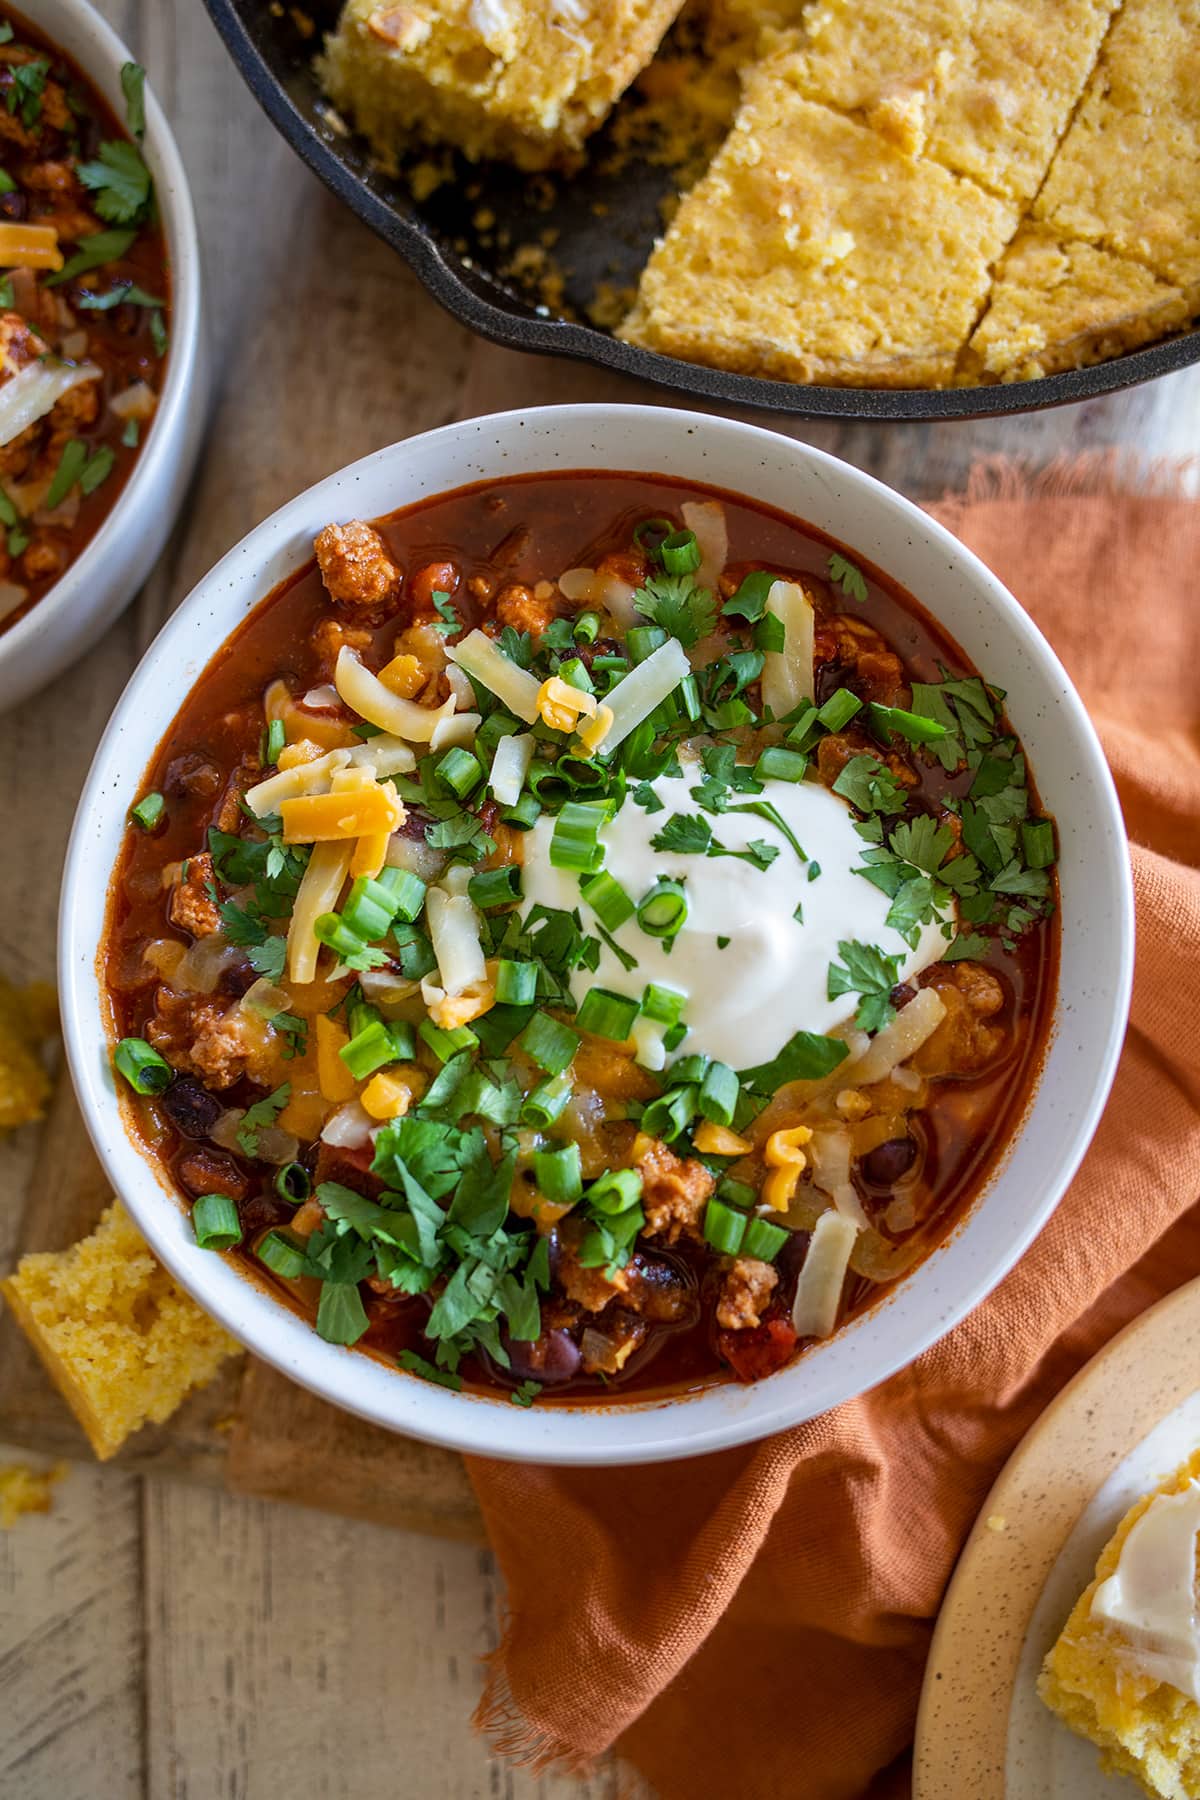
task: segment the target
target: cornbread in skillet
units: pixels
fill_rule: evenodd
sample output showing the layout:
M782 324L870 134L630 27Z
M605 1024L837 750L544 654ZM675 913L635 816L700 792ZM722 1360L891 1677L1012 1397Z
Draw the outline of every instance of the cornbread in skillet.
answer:
M970 342L961 373L976 379L1030 379L1097 362L1150 342L1188 323L1200 309L1200 288L1184 289L1162 281L1144 265L1084 243L1060 240L1057 233L1045 225L1025 224L1006 253L991 291L988 307Z
M1200 281L1200 0L1126 0L1110 31L1080 107L1033 209L1036 217L1054 226L1062 237L1089 242L1144 263L1163 281L1184 286Z
M1200 1708L1191 1697L1147 1671L1119 1626L1093 1612L1093 1602L1099 1588L1116 1569L1130 1532L1160 1497L1182 1494L1200 1474L1199 1450L1173 1475L1132 1507L1099 1557L1094 1577L1077 1602L1061 1634L1046 1658L1037 1688L1042 1699L1075 1732L1101 1746L1103 1766L1133 1777L1153 1800L1195 1800L1200 1794Z
M386 161L404 141L415 138L452 144L470 158L501 157L531 171L573 159L630 82L651 59L662 36L680 9L679 0L386 0L347 0L336 32L330 36L317 68L328 93Z
M204 1385L239 1346L180 1289L154 1257L118 1201L106 1210L92 1235L63 1252L25 1255L14 1274L0 1284L1 1293L81 1424L98 1458L107 1460L140 1425L166 1420L192 1389Z
M991 267L1018 225L1018 209L927 161L912 158L869 127L798 96L798 52L792 39L751 72L736 124L706 175L685 199L643 274L637 305L618 333L628 341L698 362L776 378L861 385L927 386L947 383L987 295Z

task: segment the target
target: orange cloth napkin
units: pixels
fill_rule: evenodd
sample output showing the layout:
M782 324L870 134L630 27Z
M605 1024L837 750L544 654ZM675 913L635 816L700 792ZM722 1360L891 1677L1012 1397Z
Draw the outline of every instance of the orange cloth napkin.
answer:
M1079 1175L1043 1234L994 1294L938 1345L881 1388L806 1425L756 1445L675 1465L575 1472L474 1461L470 1468L508 1588L510 1619L477 1719L500 1751L539 1766L577 1767L614 1744L666 1800L799 1796L809 1800L901 1792L931 1628L960 1545L1004 1460L1054 1392L1121 1326L1200 1267L1200 921L1200 504L1169 493L1121 492L1116 469L1090 465L1047 473L1031 487L1010 469L986 468L937 514L998 573L1043 628L1079 687L1111 760L1133 844L1139 941L1130 1030L1111 1102Z

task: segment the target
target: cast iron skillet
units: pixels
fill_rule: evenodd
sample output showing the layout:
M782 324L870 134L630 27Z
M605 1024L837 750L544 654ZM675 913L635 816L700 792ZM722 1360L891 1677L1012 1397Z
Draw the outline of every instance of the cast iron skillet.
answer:
M733 408L755 407L798 416L858 420L938 420L1023 412L1097 397L1200 361L1200 328L1091 367L1027 382L945 390L860 389L793 384L713 370L623 343L591 325L554 317L502 277L498 236L518 245L547 230L555 234L554 255L567 274L564 297L580 313L600 280L633 285L661 225L659 202L672 188L669 171L649 162L630 161L620 176L599 173L589 165L573 178L538 179L533 206L529 178L501 164L459 165L454 178L418 205L406 185L373 167L363 143L330 125L311 66L321 35L335 24L339 0L308 0L272 6L269 0L205 0L206 6L249 87L279 131L335 195L405 258L434 297L469 328L508 348L573 357ZM602 165L607 133L591 140Z

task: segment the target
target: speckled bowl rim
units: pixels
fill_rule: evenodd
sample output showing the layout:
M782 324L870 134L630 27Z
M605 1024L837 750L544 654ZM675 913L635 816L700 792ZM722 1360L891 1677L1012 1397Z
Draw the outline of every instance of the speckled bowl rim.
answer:
M461 1450L547 1463L624 1463L673 1459L749 1441L798 1424L872 1387L920 1354L990 1292L1041 1228L1076 1170L1099 1119L1117 1065L1128 1009L1133 953L1132 891L1126 842L1115 791L1093 727L1052 649L996 578L937 522L881 483L831 456L757 426L655 407L602 404L534 409L456 423L380 450L317 484L258 526L201 581L151 645L112 716L82 793L65 867L59 946L60 989L68 1058L87 1126L110 1178L155 1250L184 1287L261 1357L332 1402L385 1426ZM185 1210L127 1132L106 1053L107 1010L97 969L105 896L121 844L125 815L152 754L189 687L229 632L282 579L308 558L313 535L328 519L376 515L481 479L562 469L658 472L747 494L817 526L915 592L975 662L1012 695L1012 711L1047 803L1059 818L1064 931L1058 999L1042 1076L1019 1130L985 1190L949 1238L884 1300L793 1365L750 1387L729 1383L684 1396L596 1409L516 1408L497 1398L448 1392L328 1343L219 1256L197 1249Z
M1008 1755L1010 1709L1025 1639L1045 1583L1080 1518L1097 1491L1159 1423L1196 1393L1200 1366L1200 1279L1173 1292L1130 1323L1071 1380L1021 1441L985 1501L959 1560L939 1615L924 1678L914 1747L913 1800L1026 1800ZM989 1525L989 1519L1003 1521L1003 1530Z

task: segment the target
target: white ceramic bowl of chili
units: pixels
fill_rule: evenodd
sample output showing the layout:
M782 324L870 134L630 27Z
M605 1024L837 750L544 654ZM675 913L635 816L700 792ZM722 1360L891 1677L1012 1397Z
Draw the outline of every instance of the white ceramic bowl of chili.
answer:
M167 251L170 281L166 375L156 411L125 487L93 538L38 603L0 637L0 711L9 708L50 681L88 651L125 608L150 573L167 540L191 476L204 425L200 255L191 195L180 155L148 75L145 91L144 157L153 177ZM74 60L122 121L126 114L119 73L134 55L86 0L39 0L33 21L39 33Z
M1017 1260L1052 1213L1091 1140L1114 1075L1127 1018L1133 961L1133 908L1127 846L1115 791L1094 730L1058 659L1023 610L992 574L941 526L879 482L819 451L757 427L663 408L595 405L534 410L454 424L377 452L318 483L259 526L200 583L152 644L116 709L85 785L67 859L60 931L61 1002L71 1069L90 1132L110 1178L158 1255L194 1297L257 1354L324 1398L388 1428L473 1453L545 1463L604 1464L664 1460L713 1451L791 1427L869 1389L914 1359L983 1299ZM186 693L229 634L276 585L310 558L313 535L330 520L369 518L476 481L548 470L648 470L751 496L831 535L915 594L988 678L1007 690L1009 712L1059 831L1062 933L1059 993L1040 1080L1020 1127L985 1187L950 1237L876 1305L757 1385L717 1384L681 1398L590 1407L518 1409L503 1398L453 1393L329 1343L220 1255L196 1247L186 1204L127 1132L110 1065L113 1020L98 964L109 884L144 771Z

